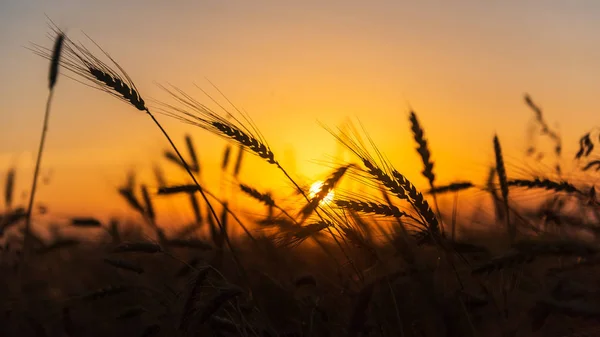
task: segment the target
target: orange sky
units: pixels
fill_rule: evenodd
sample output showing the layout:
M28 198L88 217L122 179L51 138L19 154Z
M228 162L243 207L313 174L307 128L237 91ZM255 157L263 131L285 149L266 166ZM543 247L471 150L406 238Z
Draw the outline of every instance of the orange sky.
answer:
M91 36L126 69L145 98L169 99L154 83L173 83L202 98L193 82L215 94L206 77L253 117L275 152L297 177L305 177L307 182L322 178L329 169L321 161L331 162L337 146L333 138L318 125L317 120L335 128L348 117L359 119L395 166L421 187L426 187L408 123L408 105L413 106L426 130L440 183L462 178L481 183L493 158L492 136L498 132L509 164L521 169L527 128L533 113L523 104L522 93L529 92L542 108L551 126L558 126L564 141L566 155L571 158L580 135L599 122L596 113L600 105L596 92L600 79L600 3L593 1L371 1L302 1L296 2L270 1L76 1L8 0L0 4L0 76L4 79L0 92L0 175L13 164L19 168L18 191L27 191L37 147L47 92L47 62L22 47L34 42L52 46L48 40L45 13L73 38L84 40L81 29ZM41 185L37 199L57 215L74 213L116 214L126 209L114 189L125 180L127 170L135 169L152 186L151 165L157 161L169 168L160 155L167 145L151 121L136 110L108 96L62 77L57 86L43 166L45 174L51 174L50 185ZM184 131L194 134L210 189L220 190L218 171L225 142L204 131L161 117L180 145ZM254 157L246 161L241 177L245 182L278 190L287 184L282 175ZM171 182L186 182L185 176L170 169Z

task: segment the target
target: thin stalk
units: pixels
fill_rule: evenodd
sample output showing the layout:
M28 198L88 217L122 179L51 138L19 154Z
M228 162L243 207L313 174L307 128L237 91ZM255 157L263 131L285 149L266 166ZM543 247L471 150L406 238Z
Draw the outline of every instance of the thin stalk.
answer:
M188 174L191 178L194 183L197 187L201 195L207 204L211 213L214 218L220 229L224 233L224 237L227 244L232 253L232 255L236 264L242 273L247 277L245 270L242 265L229 239L229 237L225 231L221 222L219 218L207 197L202 188L196 179L189 166L177 148L168 134L147 107L145 110L159 128L168 141L175 152L183 164Z
M31 238L31 220L32 210L35 198L35 194L37 189L37 183L39 175L39 170L41 166L41 162L48 128L49 119L51 103L53 98L54 88L52 87L49 92L47 100L43 126L34 173L30 196L27 210L25 226L24 244L23 255L27 255L29 251Z

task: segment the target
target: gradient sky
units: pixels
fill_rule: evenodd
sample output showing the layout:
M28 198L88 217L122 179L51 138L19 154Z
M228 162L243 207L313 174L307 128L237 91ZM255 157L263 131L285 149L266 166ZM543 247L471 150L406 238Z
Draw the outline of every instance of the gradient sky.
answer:
M86 42L81 30L91 36L125 68L145 98L168 99L155 83L172 83L205 100L194 83L216 94L207 79L215 83L231 100L250 114L276 153L295 175L310 181L324 177L338 147L333 139L317 122L335 127L349 118L360 121L394 165L418 185L426 188L407 119L409 106L416 110L430 143L440 183L467 178L481 183L493 159L492 137L497 131L510 167L522 169L527 127L534 115L523 103L523 93L528 91L543 109L550 126L557 127L564 139L566 156L572 157L580 135L598 123L600 71L600 1L476 1L197 1L115 0L95 1L73 0L5 0L0 3L0 117L0 174L14 164L19 170L18 191L27 191L38 142L47 92L48 62L23 48L33 42L51 47L45 13L74 39ZM112 215L126 209L116 196L115 188L124 181L127 171L134 169L151 185L151 164L163 161L160 155L167 144L146 116L111 97L62 77L58 81L43 166L50 183L40 187L39 200L57 214L93 212ZM162 117L168 130L181 142L183 132L193 133L205 168L204 181L217 177L224 141L199 129ZM277 190L286 183L282 176L255 157L246 161L242 175L243 181ZM169 168L170 182L186 182L185 176ZM217 181L208 185L216 191L223 185Z

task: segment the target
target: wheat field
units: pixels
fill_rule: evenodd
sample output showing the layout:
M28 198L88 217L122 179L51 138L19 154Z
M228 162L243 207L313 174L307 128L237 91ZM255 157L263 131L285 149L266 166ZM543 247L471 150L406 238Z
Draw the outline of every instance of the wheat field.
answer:
M75 42L53 25L54 46L34 45L29 50L50 62L48 102L28 206L15 203L15 170L10 168L4 182L4 207L0 216L1 336L407 336L600 336L600 245L600 207L593 182L564 180L559 159L564 157L577 162L577 169L584 174L600 167L594 151L599 136L592 131L581 136L577 154L562 153L562 137L546 123L542 110L528 94L523 97L535 118L540 136L552 146L557 165L540 176L519 176L506 164L500 135L490 135L489 147L495 155L486 182L464 180L449 182L436 180L435 147L429 144L425 125L432 122L412 111L407 115L427 186L416 186L380 152L366 130L324 127L352 157L352 161L332 163L329 176L314 184L299 181L287 170L248 115L232 108L226 114L213 110L192 95L174 86L160 86L172 100L147 102L123 67L98 46ZM91 217L72 217L65 226L70 230L44 237L36 233L33 209L39 167L43 165L44 141L51 116L52 92L67 76L122 100L124 110L133 108L151 119L169 147L162 158L188 176L188 183L173 185L157 170L157 184L129 179L115 194L139 219L133 223L117 219L107 222ZM240 213L230 197L211 190L211 183L200 180L201 162L192 136L185 136L185 148L179 149L157 118L160 114L227 140L220 168L238 195L257 211L250 217ZM280 200L270 192L245 183L238 175L251 156L274 168L289 184L295 202ZM458 211L459 196L470 192L489 203L491 216L480 227L469 226ZM158 198L176 198L193 214L189 223L167 226L158 219L155 203ZM531 206L518 201L525 192L541 201ZM440 199L452 200L454 207L444 207ZM360 186L359 190L347 188L347 182Z

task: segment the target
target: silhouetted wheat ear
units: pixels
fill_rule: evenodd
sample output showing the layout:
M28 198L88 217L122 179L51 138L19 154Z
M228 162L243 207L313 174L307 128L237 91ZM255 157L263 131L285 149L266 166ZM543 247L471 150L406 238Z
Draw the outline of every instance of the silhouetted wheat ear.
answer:
M63 33L59 33L56 37L52 55L49 74L49 89L53 89L56 84L58 76L59 71L59 67L65 36Z
M289 246L295 246L301 243L308 238L315 235L333 225L330 221L322 221L311 223L305 226L297 226L297 225L286 227L281 226L279 227L282 231L275 234L275 241L277 245L282 247Z
M113 76L99 69L94 67L90 62L86 64L91 75L93 75L98 81L104 83L108 88L112 89L119 94L122 95L125 100L130 102L134 107L141 111L146 111L147 109L145 102L140 95L137 90L133 88L128 86L122 79Z
M502 154L501 146L497 135L494 136L494 147L496 162L496 171L498 178L501 190L505 211L505 219L510 243L514 241L516 234L516 228L511 225L509 217L509 208L508 204L509 188L504 162Z
M188 184L186 185L182 185L168 186L162 187L158 189L158 194L163 195L177 194L184 193L191 193L199 191L198 186L194 184Z
M260 157L266 160L271 164L276 164L277 162L274 158L274 153L264 144L252 136L241 130L237 128L218 121L214 121L210 123L220 132L226 136L236 141L242 145L249 149Z
M377 179L379 182L389 189L389 191L401 199L408 200L408 196L403 188L398 183L382 170L373 163L366 158L362 158L364 164L367 169L367 172Z
M200 205L195 193L191 192L189 194L190 205L191 204L193 210L195 222L197 224L202 224L202 217Z
M10 168L8 171L6 176L5 187L4 199L7 210L11 208L14 194L15 172L15 168Z
M311 235L319 232L327 228L332 225L332 223L328 221L321 221L313 223L312 223L306 226L298 227L296 227L294 233L293 233L295 237L304 239L305 238Z
M153 204L151 199L147 188L145 184L141 186L142 195L144 200L145 206L145 212L149 219L153 221L155 221L156 217Z
M275 202L269 194L259 192L259 191L247 185L243 184L239 184L241 190L248 195L253 198L263 203L268 206L275 206Z
M115 70L95 56L85 46L75 43L67 37L57 28L52 28L57 38L62 40L60 45L63 57L55 62L53 58L56 53L40 46L34 45L33 52L42 57L50 59L54 65L51 69L50 81L51 87L53 84L53 72L57 74L59 65L65 69L86 80L91 82L97 88L125 101L130 103L139 110L143 111L147 111L147 107L130 78L109 54L96 45L110 61L116 70Z
M435 235L441 234L440 233L438 220L435 215L428 203L424 198L422 193L418 191L414 185L404 176L396 170L393 170L393 175L398 185L402 187L406 192L408 196L412 201L413 205L424 219L428 225L428 229Z
M231 145L228 144L225 149L223 155L222 163L221 164L221 169L222 171L226 171L229 162L231 150Z
M437 186L433 188L426 192L428 194L442 194L450 192L456 192L474 187L474 185L470 182L455 182L444 186Z
M235 165L233 176L237 178L240 172L243 159L244 150L242 145L239 146L238 154Z
M102 226L102 224L98 219L90 217L77 217L71 219L71 225L75 227L97 228L103 227Z
M420 125L415 113L411 111L410 116L411 128L414 138L418 145L417 150L422 160L424 167L422 173L428 180L433 189L435 177L433 170L434 165L430 158L431 156L428 146L427 141L424 135L424 131Z
M200 172L200 162L196 153L191 136L189 135L185 135L185 140L188 150L191 162L190 168L194 173L199 174Z
M334 200L334 203L339 207L349 209L357 212L374 214L395 217L401 217L406 215L406 213L399 210L396 206L383 204L367 201L343 200Z
M344 175L348 169L354 166L354 164L349 164L340 167L335 170L325 181L318 192L315 195L302 209L300 212L305 219L316 210L320 203L331 191Z
M507 181L508 186L513 186L529 188L537 188L555 191L558 192L565 192L570 193L585 194L573 185L565 181L558 182L552 181L548 179L542 179L536 178L532 180L516 179Z

